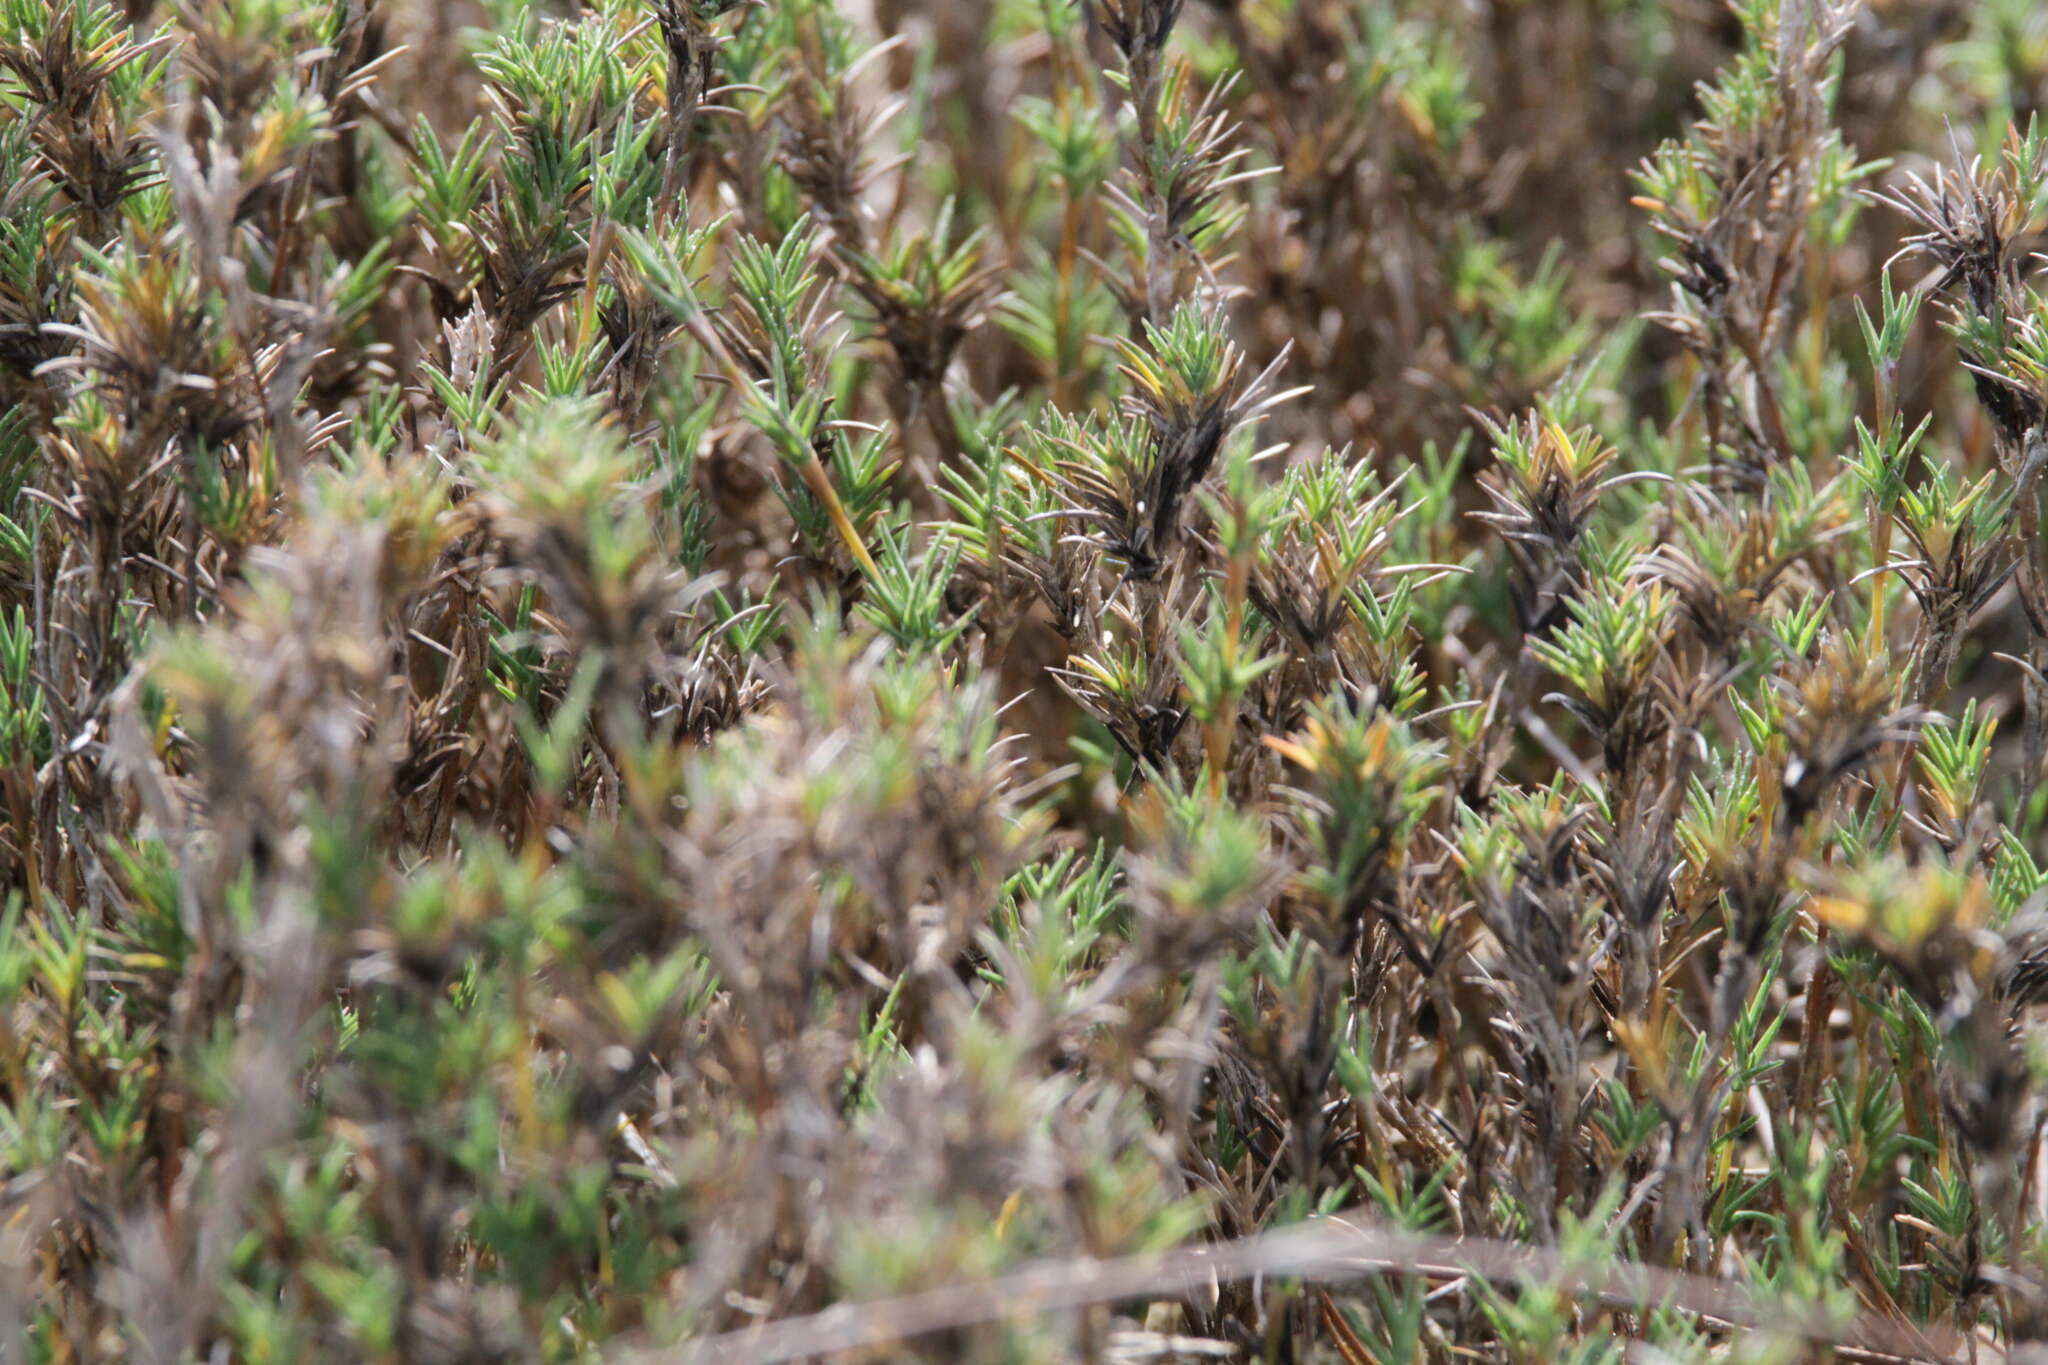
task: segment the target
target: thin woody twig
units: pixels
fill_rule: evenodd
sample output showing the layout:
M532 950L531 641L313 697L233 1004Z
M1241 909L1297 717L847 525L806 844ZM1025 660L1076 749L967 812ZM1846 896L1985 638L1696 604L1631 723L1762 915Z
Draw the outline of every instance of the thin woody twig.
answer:
M618 1365L712 1365L743 1361L755 1365L878 1347L937 1332L1135 1298L1173 1297L1204 1292L1213 1284L1277 1276L1329 1284L1393 1272L1449 1281L1468 1276L1501 1283L1546 1284L1614 1308L1641 1311L1662 1307L1688 1312L1719 1329L1774 1332L1870 1365L1903 1362L1953 1365L1955 1357L1904 1326L1863 1317L1845 1323L1773 1301L1734 1282L1614 1260L1601 1268L1579 1264L1560 1252L1489 1239L1457 1239L1400 1232L1373 1226L1365 1212L1351 1212L1214 1245L1105 1261L1090 1258L1036 1263L980 1283L950 1286L887 1300L840 1305L818 1313L715 1336L669 1351L646 1350L616 1357Z

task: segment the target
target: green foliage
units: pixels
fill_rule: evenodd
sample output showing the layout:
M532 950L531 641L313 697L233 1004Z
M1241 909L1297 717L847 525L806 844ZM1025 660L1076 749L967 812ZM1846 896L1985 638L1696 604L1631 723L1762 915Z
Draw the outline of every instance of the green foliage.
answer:
M2048 211L2043 24L2011 0L1456 7L1383 0L997 0L979 5L487 0L455 27L421 7L290 0L164 5L0 0L0 1186L0 1324L33 1360L587 1360L661 1356L1038 1361L1216 1356L1386 1362L1786 1359L2010 1351L2042 1320L2048 1249L2036 1184L2048 975L2048 320L2035 251Z

